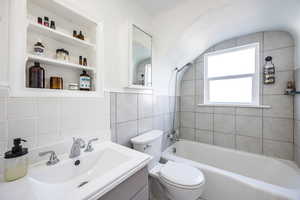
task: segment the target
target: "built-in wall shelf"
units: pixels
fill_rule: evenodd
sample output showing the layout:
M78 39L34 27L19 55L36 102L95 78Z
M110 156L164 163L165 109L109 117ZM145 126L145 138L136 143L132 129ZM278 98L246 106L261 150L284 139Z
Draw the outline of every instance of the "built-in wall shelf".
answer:
M44 36L52 38L60 42L67 43L77 46L87 48L95 48L95 45L87 41L78 39L72 36L70 32L70 35L67 34L44 26L34 22L29 21L28 24L28 30L36 33L44 35Z
M10 75L9 82L10 96L17 97L99 97L103 97L104 93L103 86L103 75L102 70L104 54L103 39L103 26L101 22L90 17L86 12L82 12L80 8L73 5L69 5L59 0L10 0L10 10L11 16L9 30L10 34L9 63L10 63L9 70ZM39 62L44 70L44 88L30 88L30 70L34 62ZM90 91L74 90L69 90L75 85L80 83L80 77L84 70L91 79L91 86ZM60 77L63 83L61 90L51 89L50 79ZM55 22L55 28L51 28L42 24L38 23L39 19L45 20L46 16L49 20L50 25L51 21ZM38 42L42 43L44 50L41 56L37 55L35 51L35 46ZM79 39L72 34L76 31L79 35L80 31L84 36L84 40ZM88 66L80 65L81 59L87 62ZM61 54L63 48L65 55ZM58 57L65 60L56 59Z
M95 72L95 68L87 66L85 66L68 62L58 60L40 56L28 54L27 61L38 62L42 63L43 64L54 66L65 67L77 69L87 70Z

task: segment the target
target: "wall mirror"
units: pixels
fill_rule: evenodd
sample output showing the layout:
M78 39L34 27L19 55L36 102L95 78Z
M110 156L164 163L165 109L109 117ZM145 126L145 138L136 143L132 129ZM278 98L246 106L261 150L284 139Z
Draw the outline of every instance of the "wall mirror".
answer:
M150 88L152 87L152 36L137 26L132 24L131 29L131 36L132 34L131 44L130 69L129 71L130 75L130 81L129 86L131 87Z

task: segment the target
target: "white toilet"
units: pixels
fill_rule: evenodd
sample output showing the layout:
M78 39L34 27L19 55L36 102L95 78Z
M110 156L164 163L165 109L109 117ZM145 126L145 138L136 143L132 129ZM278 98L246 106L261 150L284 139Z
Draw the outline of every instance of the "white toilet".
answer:
M157 178L164 187L166 191L167 196L172 200L195 200L201 197L205 183L205 178L202 172L198 169L188 165L181 163L177 163L169 160L166 164L159 163L162 147L162 142L163 132L159 130L154 130L144 134L131 139L135 150L154 156L152 160L148 165L149 173L152 177Z

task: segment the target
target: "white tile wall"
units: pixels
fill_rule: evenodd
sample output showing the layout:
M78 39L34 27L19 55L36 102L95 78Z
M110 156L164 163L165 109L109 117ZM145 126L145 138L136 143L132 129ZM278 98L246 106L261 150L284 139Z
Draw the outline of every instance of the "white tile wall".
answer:
M257 138L242 136L237 136L236 139L236 148L239 150L253 153L260 154L262 153L262 140Z
M62 142L64 140L71 141L72 136L87 138L93 136L97 136L101 139L106 137L106 135L101 135L102 132L109 131L110 127L109 110L109 98L107 93L104 98L10 98L4 97L0 99L0 154L2 154L10 148L12 144L12 140L17 137L21 137L29 141L23 145L29 147L31 151Z
M265 56L272 56L276 71L276 82L272 85L265 85L261 84L260 92L261 104L266 105L271 105L271 109L231 107L218 107L198 106L196 105L203 102L203 73L204 69L203 58L203 54L194 60L194 69L191 68L188 72L183 75L183 80L181 84L181 127L180 131L186 131L187 133L181 132L181 137L191 140L206 143L211 143L224 147L233 148L244 151L289 159L293 159L294 125L294 113L296 119L300 120L300 96L297 95L295 99L295 114L294 111L294 102L292 97L283 95L288 80L294 80L294 41L289 33L281 31L269 31L265 32L255 33L224 41L207 50L209 52L248 44L256 42L260 43L261 66L262 71ZM297 86L300 88L300 81ZM194 78L191 73L194 72ZM300 69L299 72L299 81L300 75Z
M264 48L265 50L269 50L281 48L285 47L294 46L294 42L293 38L289 33L282 31L266 31L268 32L264 32Z
M138 95L136 94L119 93L117 96L117 121L118 123L133 120L137 120L138 118L138 112L137 108L138 104Z
M112 119L118 119L116 120L111 120L111 127L113 134L112 138L116 142L122 145L130 147L132 146L130 140L132 138L136 136L144 133L154 129L162 130L164 132L163 141L163 147L166 148L169 144L169 140L166 138L172 128L173 122L173 117L175 98L167 96L159 96L146 94L126 93L111 93L110 96L111 100L110 117ZM177 105L175 119L175 128L178 129L180 120L179 119L179 108L180 100L181 99L177 98ZM130 116L126 116L127 113Z
M294 154L293 145L294 144L290 143L280 142L268 140L263 140L263 146L264 154L269 156L276 157L284 159L292 160L294 159L293 152Z
M219 146L223 147L230 148L234 149L235 147L235 136L233 135L226 134L222 133L214 132L213 139L213 144Z
M234 134L235 132L235 117L236 116L232 115L214 114L213 129L214 131L219 132L231 134Z

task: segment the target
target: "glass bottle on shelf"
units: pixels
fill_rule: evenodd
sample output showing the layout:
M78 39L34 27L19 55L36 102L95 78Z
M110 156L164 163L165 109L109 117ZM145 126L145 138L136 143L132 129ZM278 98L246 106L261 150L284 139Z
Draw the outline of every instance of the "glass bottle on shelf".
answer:
M79 84L80 86L80 90L89 91L91 90L91 78L84 69L82 73L80 76L80 82L79 80L80 84Z
M32 88L45 88L45 70L41 67L39 62L35 62L33 66L29 68L29 87Z

